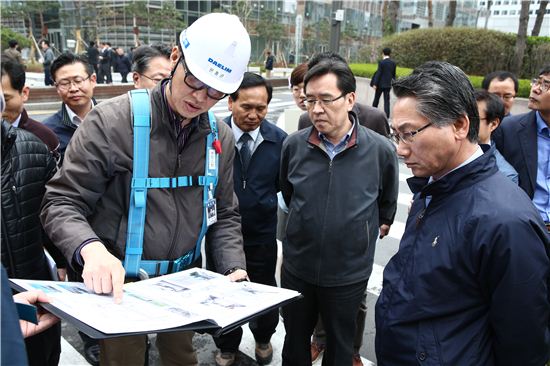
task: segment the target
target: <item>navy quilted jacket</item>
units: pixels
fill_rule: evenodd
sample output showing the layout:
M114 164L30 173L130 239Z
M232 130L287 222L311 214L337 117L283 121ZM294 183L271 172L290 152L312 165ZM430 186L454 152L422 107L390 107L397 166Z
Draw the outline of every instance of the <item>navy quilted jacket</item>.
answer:
M55 159L45 144L30 132L12 127L8 122L2 122L1 179L1 260L7 271L10 278L42 279L47 280L51 279L43 247L50 244L42 229L39 219L40 207L45 190L45 184L54 174L56 167Z

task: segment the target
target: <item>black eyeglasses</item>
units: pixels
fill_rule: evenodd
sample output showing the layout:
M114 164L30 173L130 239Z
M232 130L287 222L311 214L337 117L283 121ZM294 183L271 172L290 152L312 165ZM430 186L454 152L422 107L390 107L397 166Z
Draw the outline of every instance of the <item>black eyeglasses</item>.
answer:
M78 88L80 88L86 80L90 79L91 75L91 74L87 76L89 77L84 78L80 76L75 77L72 79L62 79L55 83L54 86L61 90L67 90L71 88L69 87L73 84Z
M228 94L224 93L213 88L204 83L194 76L190 71L187 65L183 56L180 56L177 63L181 62L184 69L185 74L184 81L187 86L194 90L199 90L206 89L208 97L215 100L221 100L225 98ZM184 54L180 51L182 55Z
M325 98L319 99L307 98L303 101L308 109L309 109L314 107L315 103L319 102L322 107L327 107L331 105L336 101L342 98L347 94L345 93L344 93L339 96L335 98Z
M409 144L413 142L414 138L414 136L432 125L432 123L431 122L416 130L411 131L402 133L398 132L391 133L389 138L397 144L401 141L405 143L405 144Z
M153 78L141 73L137 73L140 75L146 78L147 79L151 80L153 83L157 84L163 80L163 77L155 78Z

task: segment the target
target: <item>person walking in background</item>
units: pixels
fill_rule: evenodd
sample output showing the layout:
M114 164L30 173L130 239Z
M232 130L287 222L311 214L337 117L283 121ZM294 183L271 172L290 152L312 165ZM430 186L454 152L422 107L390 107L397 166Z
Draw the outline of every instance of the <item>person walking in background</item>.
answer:
M124 50L122 47L118 47L116 51L118 56L116 59L117 68L117 72L121 74L121 82L123 83L127 83L127 76L131 69L131 63L127 55L124 54Z
M4 55L5 59L10 59L15 62L22 64L23 64L23 60L21 54L17 48L18 44L17 40L11 39L13 40L9 40L8 44L9 48L4 51Z
M295 63L295 56L294 51L290 51L290 53L288 57L288 62L289 66L294 65Z
M270 51L267 51L267 56L265 61L266 77L266 78L270 78L271 77L271 73L273 69L274 65L275 58L271 53Z
M50 47L50 42L47 40L42 40L40 44L42 49L44 53L43 58L43 64L45 77L44 82L46 86L50 86L53 85L53 80L52 80L50 68L52 63L55 58L55 56L51 48Z
M387 118L390 118L390 95L392 82L396 77L396 63L390 58L391 52L391 48L383 48L383 59L378 64L378 68L374 75L370 85L375 89L375 94L372 106L376 108L378 107L380 97L383 92L384 98L384 108Z
M89 63L91 64L94 69L96 75L99 76L99 51L96 46L94 41L90 41L89 46L87 49L87 55Z
M112 83L111 66L111 52L108 43L102 42L102 48L99 55L99 67L98 84L102 84L105 83L110 84Z
M135 88L143 88L152 89L162 80L170 76L171 68L170 60L169 59L171 50L167 45L160 44L149 46L141 46L135 49L133 53L132 69L133 73L132 76Z

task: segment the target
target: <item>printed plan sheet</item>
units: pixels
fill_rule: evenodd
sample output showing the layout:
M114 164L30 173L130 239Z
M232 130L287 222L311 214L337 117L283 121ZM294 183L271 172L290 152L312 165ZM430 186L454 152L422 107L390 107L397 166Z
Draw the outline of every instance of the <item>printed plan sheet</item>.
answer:
M124 296L121 304L115 304L112 296L95 294L86 289L83 283L10 279L12 282L28 290L40 289L50 297L52 306L105 334L152 332L167 329L180 327L202 321L212 322L212 328L223 328L248 318L262 311L299 296L299 292L248 282L230 282L226 276L202 269L191 269L184 271L124 285Z

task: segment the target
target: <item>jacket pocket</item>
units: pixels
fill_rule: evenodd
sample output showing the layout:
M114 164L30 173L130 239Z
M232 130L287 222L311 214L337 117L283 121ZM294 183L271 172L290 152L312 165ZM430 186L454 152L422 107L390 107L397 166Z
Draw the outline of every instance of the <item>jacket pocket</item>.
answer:
M440 356L441 356L441 350L439 341L434 330L434 324L430 321L421 321L418 325L418 342L416 346L416 358L419 365L430 366L442 366L444 363Z

